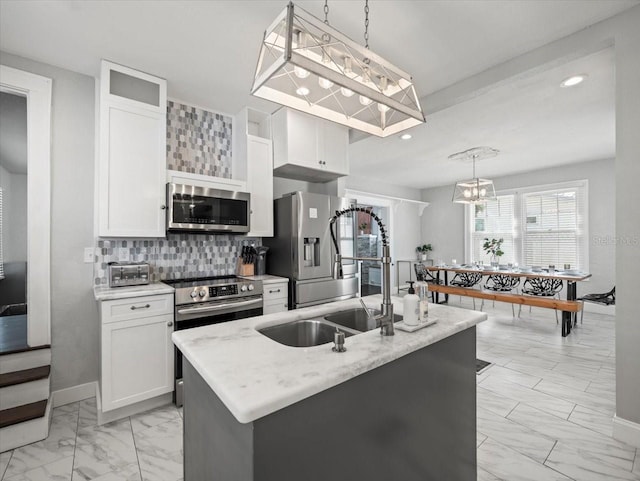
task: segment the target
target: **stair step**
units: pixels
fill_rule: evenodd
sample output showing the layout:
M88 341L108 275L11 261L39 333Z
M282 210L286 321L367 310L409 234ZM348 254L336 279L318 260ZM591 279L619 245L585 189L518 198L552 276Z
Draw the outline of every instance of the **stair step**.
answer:
M44 400L0 411L0 428L2 428L23 422L42 417L45 415L48 400Z
M41 345L33 347L27 346L7 351L0 352L0 357L19 353L24 352L34 351L44 349L48 349L51 347L50 344L44 344L46 345Z
M0 428L0 452L4 452L39 441L46 439L48 437L52 411L52 403L50 398L40 402L45 404L44 412L38 417L34 417L28 420L5 426ZM0 413L0 419L5 420L5 412L3 409Z
M0 374L5 374L39 367L51 364L51 350L49 345L44 345L13 352L0 354Z
M47 365L29 369L2 374L0 374L0 388L29 382L46 378L50 375L50 366Z

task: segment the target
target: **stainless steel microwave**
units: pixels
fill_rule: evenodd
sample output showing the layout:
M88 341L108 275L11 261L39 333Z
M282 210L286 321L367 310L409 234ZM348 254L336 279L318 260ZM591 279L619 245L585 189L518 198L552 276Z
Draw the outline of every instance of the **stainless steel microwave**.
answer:
M167 183L167 231L186 231L196 233L209 233L213 232L228 233L247 233L250 229L250 194L246 192L229 191L184 184Z

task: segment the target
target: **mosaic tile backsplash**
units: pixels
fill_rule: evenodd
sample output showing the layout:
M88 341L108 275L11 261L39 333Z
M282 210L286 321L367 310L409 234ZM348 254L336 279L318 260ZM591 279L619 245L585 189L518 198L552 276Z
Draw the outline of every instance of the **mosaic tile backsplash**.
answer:
M167 169L225 178L232 178L232 117L221 114L174 102L168 100L167 107Z
M94 285L108 286L107 271L107 264L114 261L145 262L150 264L151 281L236 274L236 263L243 245L261 245L261 238L252 238L234 235L168 234L167 239L98 239L95 251Z

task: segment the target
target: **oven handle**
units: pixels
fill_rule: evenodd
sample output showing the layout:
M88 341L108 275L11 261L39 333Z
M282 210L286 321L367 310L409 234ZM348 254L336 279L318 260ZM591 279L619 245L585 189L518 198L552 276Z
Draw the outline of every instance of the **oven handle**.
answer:
M227 309L233 307L249 306L258 305L262 305L262 298L259 298L251 300L218 304L214 306L196 307L190 307L182 309L178 309L177 314L182 315L193 313L198 313L215 312L221 310Z

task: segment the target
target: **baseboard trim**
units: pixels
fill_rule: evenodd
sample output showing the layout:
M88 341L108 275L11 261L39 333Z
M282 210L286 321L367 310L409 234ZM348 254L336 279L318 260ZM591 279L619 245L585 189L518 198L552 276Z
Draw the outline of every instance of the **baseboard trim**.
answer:
M588 302L583 302L583 308L585 312L590 312L599 314L615 316L616 314L615 305L608 305L610 306L605 305Z
M613 438L640 449L640 424L621 418L614 414L613 423Z
M97 381L91 382L59 390L52 392L53 408L90 398L96 397L97 389Z
M130 405L104 412L103 413L100 399L98 396L97 411L97 415L98 425L102 425L117 420L172 403L173 391L147 400L134 403Z

